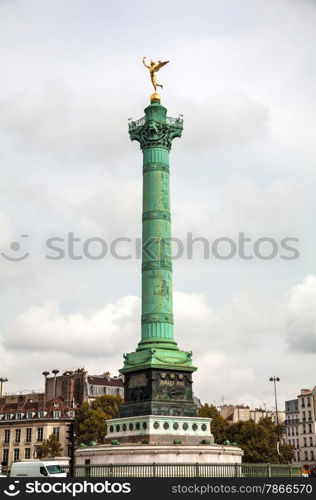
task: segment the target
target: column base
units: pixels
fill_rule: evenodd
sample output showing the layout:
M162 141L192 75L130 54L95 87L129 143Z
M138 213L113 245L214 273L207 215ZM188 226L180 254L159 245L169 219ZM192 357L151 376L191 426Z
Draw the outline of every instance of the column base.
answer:
M192 372L196 371L197 368L192 365L192 351L180 351L175 344L172 349L165 339L159 339L153 342L141 341L135 352L123 354L124 361L124 365L120 372L123 373L134 371L138 371L145 368L157 368L169 370L182 370Z
M186 417L148 415L114 419L107 420L107 434L105 439L105 443L111 443L114 439L123 444L129 443L140 444L145 442L148 444L172 444L176 441L180 444L191 445L206 444L214 444L214 439L211 430L211 419L199 417Z

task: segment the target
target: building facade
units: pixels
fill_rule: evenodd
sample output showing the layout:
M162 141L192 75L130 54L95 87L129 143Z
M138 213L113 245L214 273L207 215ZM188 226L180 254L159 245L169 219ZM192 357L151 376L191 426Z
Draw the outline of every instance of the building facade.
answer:
M83 368L79 368L75 370L68 370L59 375L57 370L54 370L54 376L49 376L48 372L44 372L45 376L45 392L48 398L58 397L63 399L67 405L76 406L80 406L83 402L87 402L91 403L96 397L107 394L110 395L119 395L124 399L124 386L123 381L124 377L122 375L112 377L109 371L107 371L99 375L91 375Z
M276 412L270 411L260 408L250 409L250 406L238 405L223 405L217 408L221 416L226 420L233 422L245 421L254 420L257 424L261 418L271 418L272 422L276 423ZM278 411L278 422L283 423L285 419L285 412L281 411Z
M287 444L293 446L294 450L294 454L293 463L301 463L300 440L299 415L299 402L297 398L293 400L289 400L285 402L285 440Z
M37 397L26 395L22 398L21 395L16 396L16 401L12 402L13 396L10 397L11 402L5 400L0 409L0 458L3 472L10 469L13 462L23 459L27 459L36 458L38 454L38 449L44 441L53 433L59 441L63 449L62 453L66 456L71 456L71 443L68 438L69 436L68 431L75 418L75 409L67 406L64 401L59 398L55 398L46 402L42 394L38 394Z
M38 454L38 449L44 441L53 433L61 443L63 456L71 457L70 425L74 422L76 411L83 402L92 402L96 397L106 394L115 395L119 394L123 400L124 392L123 377L111 377L110 373L106 372L100 375L90 375L82 367L75 370L68 370L60 375L58 370L53 370L53 376L49 376L49 372L44 372L45 382L45 392L30 392L22 393L2 394L0 398L0 463L4 472L11 468L12 462L23 459L36 458Z
M316 385L313 390L307 389L302 389L300 394L298 395L299 425L299 430L300 456L302 465L307 465L310 470L315 470L316 462Z

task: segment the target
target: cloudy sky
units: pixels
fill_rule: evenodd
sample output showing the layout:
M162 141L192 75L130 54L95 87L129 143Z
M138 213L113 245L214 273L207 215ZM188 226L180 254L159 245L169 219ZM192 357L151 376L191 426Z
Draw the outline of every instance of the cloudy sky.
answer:
M173 235L185 243L189 233L210 243L211 252L204 258L202 241L194 243L192 259L185 254L174 262L174 303L176 340L181 348L193 351L196 366L194 393L204 401L248 404L274 406L271 376L280 376L278 390L281 408L285 399L294 398L302 387L315 387L316 327L316 285L315 198L316 164L315 129L316 101L315 97L316 7L314 0L159 0L155 2L116 0L0 0L0 178L0 296L0 375L8 377L7 391L42 388L41 371L85 366L91 373L116 372L122 365L122 353L134 350L140 336L140 262L133 247L130 260L119 260L108 254L102 259L87 258L83 245L90 238L101 238L109 244L117 237L139 238L141 234L141 153L137 144L130 142L127 131L127 118L140 118L152 91L147 73L141 62L142 56L171 61L158 75L165 86L161 96L170 116L185 115L183 139L174 141L171 157L171 180ZM219 238L229 238L236 243L236 255L229 259L218 258L211 245ZM50 259L62 254L47 248L47 238L57 238L65 256L61 259ZM243 259L238 249L240 233L247 239L244 253L253 258ZM295 247L297 258L285 259L295 253L283 247L286 238L295 238L290 246ZM220 256L228 254L232 246L224 242L216 247ZM70 256L68 234L80 239L74 243L75 258ZM94 258L101 249L93 242L87 249ZM122 244L118 249L122 254L131 250Z

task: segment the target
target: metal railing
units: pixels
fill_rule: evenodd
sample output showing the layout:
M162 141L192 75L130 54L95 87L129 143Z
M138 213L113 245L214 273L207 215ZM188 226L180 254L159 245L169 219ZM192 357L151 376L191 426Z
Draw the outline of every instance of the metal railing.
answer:
M145 124L145 117L141 117L143 118L133 121L135 120L129 120L128 124L129 130L129 131L133 131L142 126ZM177 127L177 126L182 128L183 126L183 120L180 116L176 118L170 117L166 117L166 123L167 125L171 125Z
M131 119L128 123L129 130L132 131L145 124L145 117L141 117L143 118L134 121L132 120Z
M141 478L150 477L254 477L301 477L301 469L299 465L285 464L205 464L154 464L117 464L83 465L76 465L74 469L74 477L105 477L109 478L116 477L137 477ZM70 470L63 466L66 472Z
M171 117L167 117L166 119L166 123L169 125L178 126L182 127L183 125L183 119L181 117L175 118Z

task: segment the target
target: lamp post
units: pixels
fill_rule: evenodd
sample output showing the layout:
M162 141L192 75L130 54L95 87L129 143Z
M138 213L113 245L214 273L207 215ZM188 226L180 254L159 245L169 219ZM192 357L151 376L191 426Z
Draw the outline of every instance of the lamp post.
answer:
M281 378L273 376L275 377L270 377L269 381L274 383L274 387L275 403L276 418L277 434L277 451L280 456L279 446L280 444L279 431L279 423L278 412L277 399L276 382L279 382Z

